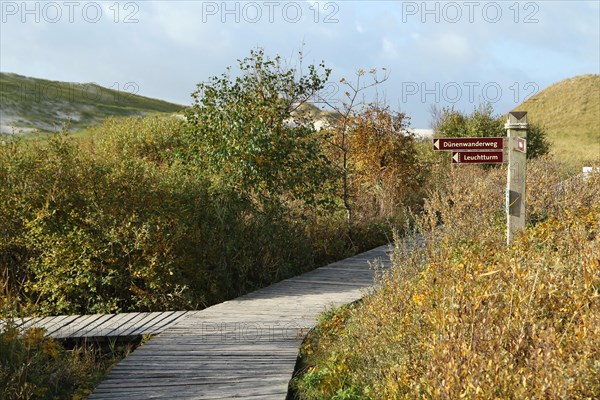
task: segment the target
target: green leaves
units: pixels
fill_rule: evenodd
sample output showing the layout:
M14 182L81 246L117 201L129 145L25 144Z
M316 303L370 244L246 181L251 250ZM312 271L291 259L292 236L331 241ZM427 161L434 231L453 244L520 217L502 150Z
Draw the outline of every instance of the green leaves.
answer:
M43 142L12 142L0 147L0 286L6 288L6 295L20 304L23 313L51 315L197 308L225 300L291 275L313 265L313 250L302 225L290 219L290 209L274 202L258 207L246 195L223 183L218 175L213 175L177 157L184 152L182 124L178 119L149 117L107 121L93 132L94 141L79 143L63 133Z
M323 155L320 138L302 107L318 90L322 89L331 72L321 64L317 67L310 64L307 75L298 76L295 70L283 66L280 57L269 59L261 49L252 51L250 57L239 61L240 76L232 77L230 68L220 77L213 77L206 82L198 84L198 90L192 94L195 104L187 111L188 126L189 156L210 172L218 175L238 192L256 196L263 202L273 201L283 195L313 205L322 195L321 187L332 173L327 160Z

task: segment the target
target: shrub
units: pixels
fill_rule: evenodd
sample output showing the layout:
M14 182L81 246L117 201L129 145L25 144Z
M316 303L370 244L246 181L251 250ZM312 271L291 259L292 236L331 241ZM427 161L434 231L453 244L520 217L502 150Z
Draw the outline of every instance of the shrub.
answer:
M357 217L361 219L363 224L373 224L384 221L394 223L403 222L405 207L413 207L422 202L420 188L424 182L425 172L418 158L415 137L408 132L408 117L404 114L392 111L387 107L373 104L358 112L350 122L348 137L349 161L350 174L349 175L351 198L355 204Z
M72 350L65 349L58 341L44 336L44 331L36 328L27 330L21 336L10 320L0 333L0 398L5 399L84 399L90 394L95 384L99 382L108 369L129 352L131 346L115 346L110 350L102 350L98 347L86 345L77 347Z
M317 67L310 65L308 75L296 77L296 70L283 67L280 57L270 58L260 49L252 52L250 56L239 62L240 76L232 78L229 71L220 77L212 77L209 81L198 85L198 89L193 95L195 102L186 114L188 123L189 156L241 194L249 194L263 202L278 202L282 196L311 204L323 199L323 186L331 175L328 161L322 151L321 139L315 130L310 119L305 116L302 107L318 90L322 89L330 73L327 68L320 76Z
M24 306L23 312L46 314L111 312L198 308L227 299L311 267L314 263L311 244L302 225L287 218L283 207L260 210L245 197L226 187L198 168L179 161L181 131L177 120L132 119L107 121L91 144L81 144L70 139L66 133L55 135L46 142L34 143L12 142L0 148L0 237L1 285Z
M343 210L346 215L345 233L350 243L363 243L375 238L378 245L389 241L393 227L402 227L406 222L408 209L421 207L423 193L421 188L428 175L428 167L419 160L419 147L415 138L408 130L409 116L392 110L385 103L377 100L371 104L359 99L364 92L386 81L388 76L384 67L382 77L375 68L368 72L362 69L357 71L355 81L350 82L343 78L340 82L345 86L345 98L338 104L331 104L327 99L323 99L324 103L333 109L329 122L323 132L328 151L327 155L335 169L336 175L333 186L339 210ZM371 76L372 83L362 82L367 74Z
M464 167L450 172L447 186L431 194L425 205L426 212L417 221L417 233L425 236L421 244L408 238L397 241L392 270L381 275L377 292L365 297L361 306L340 315L333 340L325 331L318 339L307 343L303 350L307 373L299 378L300 398L325 399L352 387L365 398L379 399L402 398L571 398L592 399L600 394L600 218L600 186L597 177L584 181L576 177L567 183L570 189L559 196L531 193L531 200L537 204L542 198L551 212L544 219L534 223L507 248L505 244L504 218L501 189L503 171ZM549 160L540 160L530 166L532 179L544 179ZM443 215L444 227L438 227L438 216ZM332 330L326 321L319 329Z

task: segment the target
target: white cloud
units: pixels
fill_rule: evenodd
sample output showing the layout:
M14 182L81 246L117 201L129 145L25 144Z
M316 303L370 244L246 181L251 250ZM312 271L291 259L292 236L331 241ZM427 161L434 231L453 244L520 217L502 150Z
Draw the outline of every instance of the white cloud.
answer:
M163 33L173 44L197 49L206 48L218 48L225 49L231 46L233 39L230 34L230 30L217 17L211 18L203 14L204 10L201 2L181 3L175 6L170 2L150 2L145 15L141 16L141 24L150 27L156 37Z
M106 84L138 82L141 94L187 103L196 83L223 72L226 66L236 65L236 59L245 57L251 48L263 47L268 54L293 59L304 43L305 65L322 61L333 68L332 82L342 77L352 77L357 68L388 67L393 73L384 88L392 106L402 97L402 84L406 82L427 83L429 89L434 82L500 82L507 94L513 82L537 82L540 87L577 74L598 72L600 68L600 32L599 7L597 2L571 1L566 8L564 2L538 2L537 24L514 23L511 2L501 3L505 17L497 23L488 23L481 18L481 7L477 9L474 22L436 23L432 17L423 23L419 14L403 20L401 1L305 1L294 2L302 8L302 19L294 24L282 16L283 1L275 11L275 21L269 22L264 9L262 21L254 23L228 16L224 22L221 14L203 16L203 5L212 4L221 7L223 2L181 1L138 1L137 23L125 24L121 21L127 14L122 1L119 17L120 23L114 23L114 2L102 2L104 17L97 25L80 21L73 23L22 23L18 15L0 26L0 70L45 78ZM402 103L402 107L413 119L413 126L424 127L428 122L427 105L415 100ZM532 9L520 2L521 20ZM456 106L469 110L473 105L463 102ZM500 102L496 105L499 112L510 105ZM416 93L412 99L422 98Z
M439 59L448 62L468 62L472 60L474 56L474 52L468 40L463 36L451 32L449 33L444 33L439 36L426 38L423 45L425 51Z
M383 56L386 58L394 59L398 58L399 54L399 52L398 48L391 40L387 38L383 38L382 41L382 46Z

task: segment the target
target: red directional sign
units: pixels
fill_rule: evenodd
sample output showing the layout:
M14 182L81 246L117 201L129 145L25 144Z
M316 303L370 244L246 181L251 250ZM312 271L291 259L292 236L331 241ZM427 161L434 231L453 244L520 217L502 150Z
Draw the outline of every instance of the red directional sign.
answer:
M452 163L467 163L490 164L498 164L503 163L504 159L502 151L474 151L472 152L452 152Z
M479 138L441 138L433 139L433 150L442 151L471 150L502 150L503 146L503 137L488 138L481 137Z

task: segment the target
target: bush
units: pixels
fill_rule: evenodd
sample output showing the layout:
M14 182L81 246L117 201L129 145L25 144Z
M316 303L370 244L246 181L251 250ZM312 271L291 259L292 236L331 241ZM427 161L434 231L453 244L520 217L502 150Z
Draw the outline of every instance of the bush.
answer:
M130 346L115 346L110 350L102 350L98 347L88 346L79 346L72 350L67 350L58 342L52 338L44 337L44 331L36 328L28 330L21 335L10 320L8 326L4 326L0 336L0 399L19 399L23 400L34 399L84 399L91 393L94 385L98 383L109 368L129 352Z
M346 220L345 235L350 243L374 243L381 244L389 242L393 228L404 228L407 222L407 210L421 208L423 195L422 186L429 174L429 169L426 164L421 162L419 155L420 149L416 139L409 131L409 117L403 113L391 110L384 102L367 103L359 100L363 91L378 85L387 80L388 76L383 68L384 73L383 77L378 76L378 72L375 68L368 72L361 69L357 71L355 82L350 82L345 79L339 81L346 87L345 98L339 105L333 105L324 99L325 103L333 109L333 114L323 132L328 151L327 155L335 169L336 176L333 185L338 210L343 210ZM362 83L367 74L371 76L372 83Z
M392 111L387 107L373 104L368 106L356 114L349 123L349 131L347 137L350 197L355 206L356 223L366 225L387 222L391 224L402 224L406 209L421 204L423 193L419 190L425 181L426 169L420 164L415 137L408 132L408 117L404 114Z
M174 265L177 240L185 229L178 213L183 210L179 189L187 186L182 178L179 186L165 178L176 178L139 159L130 159L112 163L108 160L93 157L63 133L52 138L44 145L27 146L13 143L11 153L3 153L2 163L7 169L4 198L9 200L6 212L13 220L4 251L9 262L8 269L21 271L21 275L10 283L12 291L19 294L25 304L36 304L35 311L45 314L110 312L135 309L159 309L190 304L191 299L185 295L186 287L181 281L181 270ZM23 258L16 259L11 255L16 247Z
M307 269L314 264L311 244L302 225L287 218L283 207L260 210L246 198L226 187L198 168L180 162L177 155L181 152L181 123L174 118L158 119L131 119L109 121L98 129L91 145L72 141L65 132L40 143L11 142L0 148L0 249L1 285L22 304L24 313L54 314L193 309L216 303Z
M576 177L564 184L570 187L555 197L544 193L531 193L531 202L540 205L543 198L550 212L544 219L534 223L507 248L505 238L501 171L494 169L482 173L481 169L465 166L450 172L446 186L431 194L425 205L426 212L417 222L417 233L425 235L422 245L407 239L397 241L391 272L381 275L378 291L366 297L360 307L332 315L320 325L321 335L304 346L305 374L298 379L302 399L325 399L350 388L365 398L379 399L402 398L569 398L586 399L597 398L600 391L600 183L596 176L585 182ZM533 161L530 170L532 179L545 179L550 161ZM443 227L438 227L439 214L445 222ZM551 185L544 190L553 192L557 189Z
M199 84L198 89L193 95L195 102L186 114L188 123L189 156L204 168L221 178L222 182L234 188L238 193L251 196L261 202L278 203L283 195L290 201L298 201L310 204L327 200L323 195L323 187L331 175L329 163L322 151L322 141L312 125L312 121L304 115L302 106L319 90L323 88L330 71L326 70L320 76L317 67L310 65L308 75L297 77L294 69L283 68L280 57L269 59L261 49L251 52L250 56L239 62L241 76L231 78L229 71L220 77L212 77L208 82Z

